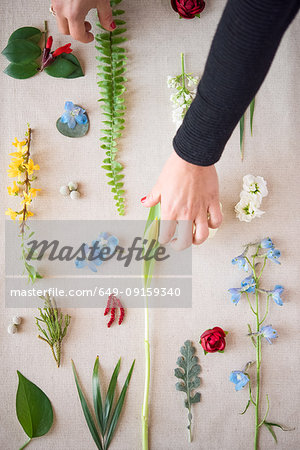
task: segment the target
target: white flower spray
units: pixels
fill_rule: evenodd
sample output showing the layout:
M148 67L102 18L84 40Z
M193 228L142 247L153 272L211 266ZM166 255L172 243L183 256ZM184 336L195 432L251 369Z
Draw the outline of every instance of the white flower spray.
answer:
M240 200L235 207L236 217L241 221L250 222L256 217L260 217L265 213L260 208L262 201L262 199L268 195L267 184L263 177L255 176L249 174L243 177L243 189L240 194Z
M173 77L169 76L167 80L167 84L169 88L178 90L169 97L173 105L173 110L172 114L173 118L173 122L175 122L177 127L180 126L186 113L194 98L196 94L197 89L196 87L199 81L199 77L195 77L190 73L185 73L184 55L185 54L181 53L181 58L182 72L180 75Z

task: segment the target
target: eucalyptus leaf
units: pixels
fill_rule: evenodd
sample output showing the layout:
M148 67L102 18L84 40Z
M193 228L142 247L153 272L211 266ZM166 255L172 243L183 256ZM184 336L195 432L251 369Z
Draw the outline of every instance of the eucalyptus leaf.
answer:
M37 74L38 73L38 69L39 65L34 62L31 62L27 64L19 64L11 63L4 69L4 73L13 78L18 79L26 79L31 77Z
M78 124L76 123L75 127L73 129L69 127L67 123L63 123L61 122L61 118L59 118L56 123L56 127L59 132L65 136L72 138L77 138L86 135L89 129L89 121L85 124Z
M16 411L18 419L22 427L29 438L36 438L45 435L50 429L53 423L53 410L49 399L43 391L37 386L25 377L17 370L19 381L16 399Z
M42 34L42 33L38 28L32 27L21 27L13 32L10 37L8 41L9 42L10 42L17 39L23 39L28 40L34 43L38 44L41 38Z
M2 53L10 62L18 64L26 64L31 62L38 58L41 54L41 50L39 46L32 42L22 39L14 39L8 43L8 44L2 52Z

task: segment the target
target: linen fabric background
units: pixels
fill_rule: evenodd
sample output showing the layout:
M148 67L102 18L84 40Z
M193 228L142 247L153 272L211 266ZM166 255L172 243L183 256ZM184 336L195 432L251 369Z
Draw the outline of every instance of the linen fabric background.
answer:
M262 404L268 392L270 399L270 420L297 428L290 432L277 431L279 449L296 449L300 447L299 422L299 219L299 64L299 15L285 35L270 71L256 98L253 138L249 133L249 116L247 111L245 141L245 161L241 162L239 150L239 131L235 130L217 167L225 221L214 238L193 250L193 307L189 309L155 309L150 312L151 372L149 435L151 448L156 450L207 449L241 450L253 447L254 413L252 408L243 416L239 415L247 403L248 390L236 393L229 379L230 370L241 369L245 363L255 357L247 332L247 322L252 319L245 300L235 307L230 301L227 289L238 285L244 274L231 265L231 258L239 254L243 244L269 235L282 252L281 266L270 263L263 281L266 288L282 283L286 289L283 308L271 303L268 322L278 330L279 337L273 345L263 344L262 385ZM73 80L55 79L43 73L24 81L12 79L2 73L8 61L1 56L1 233L1 304L0 327L1 357L1 414L0 447L7 450L19 448L27 439L16 418L15 401L17 386L17 369L41 388L50 397L54 410L54 424L49 434L30 443L31 449L91 449L95 447L84 419L75 386L70 361L73 357L86 394L91 402L91 373L96 354L100 355L101 378L106 386L114 366L121 355L122 361L119 387L124 381L132 360L137 360L121 419L110 449L135 450L141 448L141 412L144 378L144 316L142 308L127 310L124 324L107 329L102 309L75 309L66 311L73 317L67 337L64 341L62 367L57 369L48 346L37 338L34 309L5 309L4 283L4 210L17 204L7 193L9 153L15 136L22 139L28 121L33 129L32 157L41 167L35 186L43 190L33 203L37 219L108 219L117 218L104 171L100 167L104 153L99 148L101 120L94 44L85 45L58 34L54 17L50 16L48 1L2 0L1 5L1 48L5 47L9 36L16 28L28 25L42 28L46 18L55 48L69 42L83 65L85 77ZM175 129L171 117L170 91L166 84L167 76L180 73L180 51L185 53L187 71L201 76L215 30L225 4L223 0L209 0L200 20L179 20L167 0L124 0L122 6L126 10L128 67L126 130L120 144L120 159L124 164L128 219L146 219L148 212L140 205L140 198L149 192L172 148L171 144ZM196 346L201 366L201 402L193 407L193 444L187 442L187 410L183 407L184 395L175 390L174 370L181 345L190 338ZM248 224L237 221L234 211L242 186L242 177L249 173L262 176L268 181L269 196L263 200L264 216ZM55 124L63 109L65 100L71 100L87 109L91 123L87 137L71 140L57 133ZM202 331L217 325L229 331L225 353L204 356L198 341ZM59 187L71 180L79 182L82 197L78 202L59 195ZM6 331L11 318L17 314L24 318L18 334L11 336ZM261 429L261 448L275 449L273 438L266 429ZM93 10L89 15L95 32L96 14Z

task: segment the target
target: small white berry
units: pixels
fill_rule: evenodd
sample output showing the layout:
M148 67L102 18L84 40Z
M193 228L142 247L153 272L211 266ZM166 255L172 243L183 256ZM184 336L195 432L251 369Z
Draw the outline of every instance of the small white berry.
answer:
M8 333L11 334L15 334L17 331L17 326L14 324L10 324L7 329Z
M70 181L68 184L68 187L70 191L76 191L78 188L78 183Z
M80 197L80 193L78 191L74 190L75 191L71 191L70 195L71 199L79 199Z
M18 325L20 325L22 321L22 318L19 316L14 316L12 319L13 324Z
M61 186L60 189L60 194L64 196L69 196L70 192L68 186Z

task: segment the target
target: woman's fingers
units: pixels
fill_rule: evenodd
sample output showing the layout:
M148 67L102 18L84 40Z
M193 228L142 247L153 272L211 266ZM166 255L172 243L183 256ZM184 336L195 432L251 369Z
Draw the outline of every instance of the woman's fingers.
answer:
M108 0L99 0L97 3L97 8L99 20L101 24L105 29L109 31L113 31L116 27L116 25L113 20L112 10L110 5L110 1Z
M208 226L207 213L208 212L204 211L195 219L195 228L193 238L193 242L196 246L201 244L208 238L209 234Z
M178 233L177 238L176 238L172 240L171 245L174 250L179 251L183 250L191 246L193 241L193 221L191 220L179 220L178 223L178 230L177 228Z
M223 217L221 210L221 207L219 201L215 200L209 207L208 212L208 224L210 228L215 229L219 227L221 225Z
M71 36L75 39L83 43L88 43L92 41L93 41L94 37L92 33L86 30L86 23L84 20L85 17L73 15L69 20L69 28Z
M174 220L161 220L160 225L159 239L159 243L163 245L168 243L169 242L170 242L174 235L176 230L176 226L177 222Z
M64 17L57 14L56 14L55 18L56 18L57 25L60 32L61 33L65 35L70 35L69 25L68 24L68 20Z

